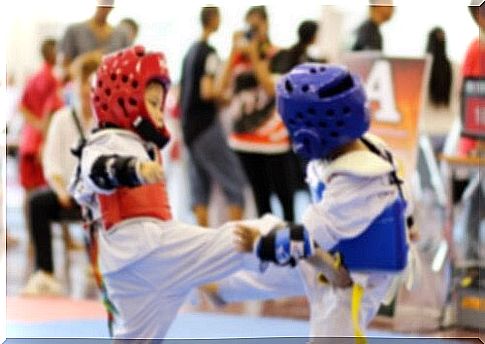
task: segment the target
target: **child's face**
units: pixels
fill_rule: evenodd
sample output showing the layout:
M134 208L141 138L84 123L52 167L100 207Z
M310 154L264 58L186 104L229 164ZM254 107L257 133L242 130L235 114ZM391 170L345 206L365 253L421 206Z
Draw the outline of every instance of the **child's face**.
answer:
M162 106L165 94L164 89L161 84L157 83L150 83L145 90L144 97L144 101L145 107L147 111L154 123L159 127L163 127L163 115Z

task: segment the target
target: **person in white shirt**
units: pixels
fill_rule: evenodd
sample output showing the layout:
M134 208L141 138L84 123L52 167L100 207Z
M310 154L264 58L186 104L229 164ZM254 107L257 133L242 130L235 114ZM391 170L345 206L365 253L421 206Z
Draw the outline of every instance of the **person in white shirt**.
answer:
M76 168L77 160L71 152L71 147L75 146L82 137L86 137L94 124L91 111L89 93L90 89L89 78L99 65L102 56L98 53L87 53L77 58L72 64L76 93L74 107L64 107L54 114L48 130L43 153L43 163L44 173L49 186L33 194L29 199L31 232L34 246L36 270L30 278L21 293L28 296L49 295L58 295L63 293L62 287L55 277L54 272L51 231L51 223L62 219L75 220L81 220L81 214L80 209L70 195L67 189L70 179Z

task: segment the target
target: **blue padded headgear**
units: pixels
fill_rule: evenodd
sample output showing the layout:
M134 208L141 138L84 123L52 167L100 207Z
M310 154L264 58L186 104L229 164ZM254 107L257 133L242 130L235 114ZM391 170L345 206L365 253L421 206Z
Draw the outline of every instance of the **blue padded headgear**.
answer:
M366 102L366 96L360 80L357 76L350 73L345 67L336 65L313 63L306 63L297 66L281 78L277 86L277 104L278 110L292 138L294 151L299 155L307 159L314 159L325 158L336 149L360 137L369 129L370 117Z

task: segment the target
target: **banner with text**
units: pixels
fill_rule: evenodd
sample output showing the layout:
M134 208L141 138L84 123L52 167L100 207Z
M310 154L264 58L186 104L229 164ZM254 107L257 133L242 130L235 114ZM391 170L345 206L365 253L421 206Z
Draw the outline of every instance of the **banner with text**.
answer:
M419 121L422 109L423 100L426 95L427 85L429 74L429 60L425 58L405 58L385 57L376 52L346 53L340 62L347 66L351 71L360 75L364 83L372 116L371 132L385 140L396 155L399 161L400 168L406 179L410 180L416 168L417 160L418 138Z

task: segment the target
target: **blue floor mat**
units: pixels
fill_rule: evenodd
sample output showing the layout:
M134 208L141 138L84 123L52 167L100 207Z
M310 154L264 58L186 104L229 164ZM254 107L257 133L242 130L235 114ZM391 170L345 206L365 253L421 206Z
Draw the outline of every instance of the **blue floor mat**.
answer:
M173 339L178 338L188 339L205 338L250 338L273 337L306 337L309 332L309 325L307 321L281 318L256 317L207 313L183 313L178 316L167 333L167 338ZM29 323L7 322L7 338L109 338L106 321L101 320L80 320L78 321L61 321L37 323ZM403 338L402 341L391 341L391 343L410 343L418 339L410 339L414 336L399 333L373 330L369 330L366 334L374 339L369 339L369 343L382 344L385 338ZM421 344L431 343L463 343L463 340L431 338L420 338L417 342ZM20 344L16 340L13 344Z
M306 336L309 330L308 323L304 321L276 318L268 318L202 313L185 313L178 316L167 334L167 338L222 338L286 336ZM28 324L13 322L7 322L7 337L12 338L67 337L76 338L108 338L108 332L106 322L102 320L80 320L78 321L60 321Z

